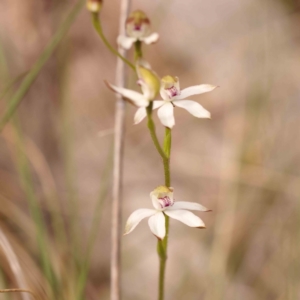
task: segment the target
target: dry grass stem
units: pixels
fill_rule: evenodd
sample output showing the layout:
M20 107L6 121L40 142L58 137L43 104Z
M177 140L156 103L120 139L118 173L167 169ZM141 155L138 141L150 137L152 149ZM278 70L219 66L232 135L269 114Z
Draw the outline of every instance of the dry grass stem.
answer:
M114 149L114 161L113 178L112 223L112 227L111 270L111 300L117 300L121 299L121 292L120 288L121 284L121 264L120 259L121 237L121 201L122 179L123 155L124 141L125 125L124 127L125 111L125 101L117 94L117 98L115 114L115 126ZM120 22L119 31L120 34L125 34L125 29L124 25L128 14L131 0L121 0ZM116 85L122 87L125 85L125 63L120 59L118 58L116 72ZM120 48L119 51L122 56L125 56L126 51Z
M32 291L24 289L0 289L0 293L27 293L31 295L35 300L39 300L38 299Z
M22 270L16 255L9 242L2 230L0 229L0 246L6 257L12 271L14 275L19 286L27 286L27 282L26 281ZM21 296L23 300L29 300L29 296L25 294Z

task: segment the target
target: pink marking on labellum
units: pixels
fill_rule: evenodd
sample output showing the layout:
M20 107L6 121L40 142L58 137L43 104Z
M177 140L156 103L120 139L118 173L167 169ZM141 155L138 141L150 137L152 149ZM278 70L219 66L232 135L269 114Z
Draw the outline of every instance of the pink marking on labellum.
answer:
M158 199L158 200L161 206L161 208L163 208L171 206L174 204L174 201L172 200L167 196L163 197Z
M170 99L180 94L180 90L179 92L175 86L171 86L173 87L167 88L166 89L169 93L170 94L169 97Z

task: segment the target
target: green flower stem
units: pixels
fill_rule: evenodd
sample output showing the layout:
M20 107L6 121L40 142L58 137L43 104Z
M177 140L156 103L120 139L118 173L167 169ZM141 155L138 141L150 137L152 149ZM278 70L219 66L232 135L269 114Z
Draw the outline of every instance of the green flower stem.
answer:
M157 245L157 249L160 260L159 275L159 291L158 298L159 300L163 300L164 298L164 290L165 272L167 256L168 235L169 231L169 217L165 215L165 219L166 233L165 237L163 240L159 240ZM166 158L164 161L165 177L165 185L169 188L171 184L170 173L170 165L171 143L171 129L166 127L165 131L164 146L164 151Z
M163 300L164 298L164 292L165 274L167 255L167 245L168 241L169 221L169 217L165 215L166 235L164 239L162 240L158 240L157 246L157 250L159 257L159 264L160 262L159 269L159 283L158 296L158 300Z
M171 129L167 127L166 126L165 131L164 145L164 149L165 155L166 155L168 159L170 159L171 151L171 144L172 140L171 137ZM168 187L171 185L167 185Z
M139 41L137 41L134 43L135 49L135 54L134 56L136 62L139 58L142 58L142 45L141 41L137 40Z
M165 185L169 187L170 185L170 174L169 159L165 152L162 148L159 142L156 134L155 125L152 118L152 103L151 101L149 105L146 109L147 110L148 122L148 129L149 129L152 140L155 146L163 161L164 170L165 184Z
M124 62L131 68L135 71L135 66L118 52L109 42L106 38L103 32L101 23L99 18L98 13L92 13L92 19L93 25L95 29L99 35L103 42L110 51L118 57Z
M171 129L166 127L164 141L163 146L163 150L157 137L154 123L152 117L153 102L150 102L149 106L146 108L148 120L148 127L153 142L155 146L163 161L165 182L165 186L170 187L171 184L170 167L171 141ZM166 234L164 240L158 240L157 247L157 251L159 258L159 277L158 300L164 300L165 268L166 270L167 251L168 238L169 226L169 217L165 215ZM136 41L135 44L135 53L134 57L136 62L140 58L142 58L142 45L140 41Z
M147 125L150 132L151 137L154 144L163 161L167 160L167 155L166 157L165 153L161 147L156 134L155 125L152 118L152 110L153 104L151 101L149 105L146 109L147 111L148 122Z
M171 129L167 127L165 129L164 148L165 157L167 157L164 160L165 180L165 186L169 187L171 186L170 169L170 164L171 146L172 139L171 136Z

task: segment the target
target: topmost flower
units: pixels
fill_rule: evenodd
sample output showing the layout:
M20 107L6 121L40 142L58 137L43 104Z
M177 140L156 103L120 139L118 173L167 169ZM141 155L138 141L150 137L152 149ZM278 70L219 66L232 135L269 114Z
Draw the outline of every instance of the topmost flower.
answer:
M125 49L130 49L135 42L140 41L144 42L147 44L151 44L157 41L159 37L158 33L154 33L150 34L150 21L144 12L139 10L136 10L129 15L126 21L126 30L127 36L120 35L117 41L120 46Z
M87 5L87 9L91 12L93 13L97 13L101 10L102 6L102 0L87 0L86 5Z

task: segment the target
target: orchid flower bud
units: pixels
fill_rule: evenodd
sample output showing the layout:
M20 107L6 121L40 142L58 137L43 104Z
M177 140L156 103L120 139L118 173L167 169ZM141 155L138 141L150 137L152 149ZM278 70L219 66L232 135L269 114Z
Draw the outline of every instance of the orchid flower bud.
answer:
M160 81L156 73L152 70L150 65L146 62L141 59L137 61L136 68L137 73L139 80L138 79L138 84L140 85L144 95L149 101L154 100L158 93L159 93L160 87Z
M105 81L108 87L116 93L120 94L123 98L139 108L145 108L149 105L151 101L153 101L159 92L160 88L160 81L156 73L152 70L150 65L146 61L139 59L136 64L136 69L138 77L138 83L141 87L142 93L137 92L129 89L126 89L122 87L118 87L110 83Z
M150 32L150 21L144 12L140 11L141 10L137 10L133 12L128 16L128 17L125 24L126 28L126 32L129 37L140 38L142 38L148 36Z
M150 28L150 21L144 12L138 10L131 13L128 17L125 24L126 35L120 35L117 41L120 46L125 49L130 49L134 43L138 42L142 42L148 45L154 43L158 41L159 37L158 33L151 33Z
M86 5L88 10L93 13L97 13L101 10L102 6L102 0L87 0L87 1Z

